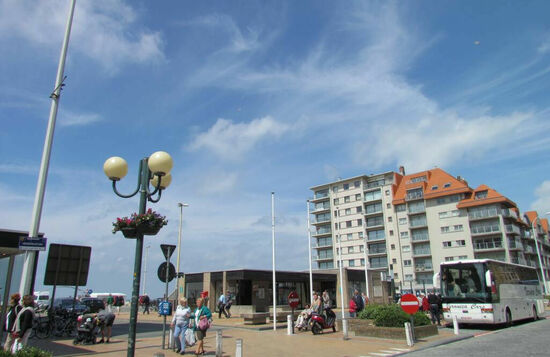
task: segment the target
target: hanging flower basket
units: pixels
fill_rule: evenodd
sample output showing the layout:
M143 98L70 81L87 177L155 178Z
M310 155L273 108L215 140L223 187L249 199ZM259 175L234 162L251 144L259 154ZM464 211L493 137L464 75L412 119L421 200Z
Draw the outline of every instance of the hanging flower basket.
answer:
M134 213L129 217L118 218L113 224L113 234L120 230L126 238L136 238L140 233L146 235L156 235L167 222L166 217L159 214L150 209L144 214L138 214Z

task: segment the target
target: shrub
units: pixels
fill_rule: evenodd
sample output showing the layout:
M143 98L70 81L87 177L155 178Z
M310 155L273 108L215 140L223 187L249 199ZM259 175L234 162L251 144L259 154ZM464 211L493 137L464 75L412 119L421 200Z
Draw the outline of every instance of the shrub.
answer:
M377 305L372 312L366 312L365 315L373 316L375 325L382 327L403 327L405 322L411 321L409 315L404 312L398 304L391 304L389 305ZM413 315L414 326L420 326L429 325L430 321L424 312L417 312L417 313Z
M361 319L375 319L381 305L375 304L367 304L363 310L359 312L358 317Z
M414 326L423 326L430 325L431 323L431 321L429 317L423 312L421 312L419 311L413 315Z
M13 355L9 352L2 350L0 350L0 357L52 357L53 355L51 352L45 351L35 347L29 347L27 346Z

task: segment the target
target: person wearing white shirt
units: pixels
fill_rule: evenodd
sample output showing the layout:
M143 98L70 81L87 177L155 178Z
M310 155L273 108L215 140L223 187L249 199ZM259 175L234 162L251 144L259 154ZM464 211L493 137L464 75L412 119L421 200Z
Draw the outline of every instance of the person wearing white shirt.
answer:
M219 318L221 319L222 312L224 314L227 319L228 317L228 315L225 309L225 307L227 303L227 299L223 292L223 290L218 300L218 304Z
M176 353L184 354L185 350L185 335L186 331L189 327L189 319L191 315L191 309L188 307L186 298L182 298L179 305L177 307L172 319L171 328L174 328L174 338L176 349Z

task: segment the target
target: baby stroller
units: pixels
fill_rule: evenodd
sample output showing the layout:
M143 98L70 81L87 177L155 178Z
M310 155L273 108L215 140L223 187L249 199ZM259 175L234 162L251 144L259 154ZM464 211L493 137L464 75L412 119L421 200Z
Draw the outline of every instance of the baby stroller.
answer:
M82 344L96 344L96 338L100 330L99 321L95 315L91 314L77 316L77 335L73 341L73 345Z
M311 318L312 315L311 310L308 309L303 311L298 316L295 324L295 328L296 328L300 331L305 330L303 331L307 331L309 326L309 322Z

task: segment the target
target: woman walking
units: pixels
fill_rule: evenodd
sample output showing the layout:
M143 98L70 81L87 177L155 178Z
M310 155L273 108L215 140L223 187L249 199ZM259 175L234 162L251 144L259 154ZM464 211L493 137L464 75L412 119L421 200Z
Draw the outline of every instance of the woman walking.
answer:
M11 295L10 302L10 306L7 315L6 321L3 330L7 332L7 338L4 345L4 350L10 352L14 343L15 339L12 333L16 320L17 316L22 309L22 306L19 305L20 299L21 299L20 294L16 293Z
M180 303L177 307L171 322L171 328L174 328L174 339L176 347L176 353L184 354L185 350L185 337L186 331L189 326L189 319L191 315L191 309L188 307L186 298L180 299Z
M192 315L194 319L194 328L195 334L197 341L197 347L194 355L199 355L204 354L204 339L206 336L206 332L210 324L210 320L212 319L212 315L210 311L207 307L203 305L203 299L199 297L196 301L197 305L196 309Z
M34 299L32 295L25 295L22 300L23 300L23 308L17 316L13 330L14 332L14 337L20 341L23 347L27 346L29 336L32 331L32 326L34 318Z

